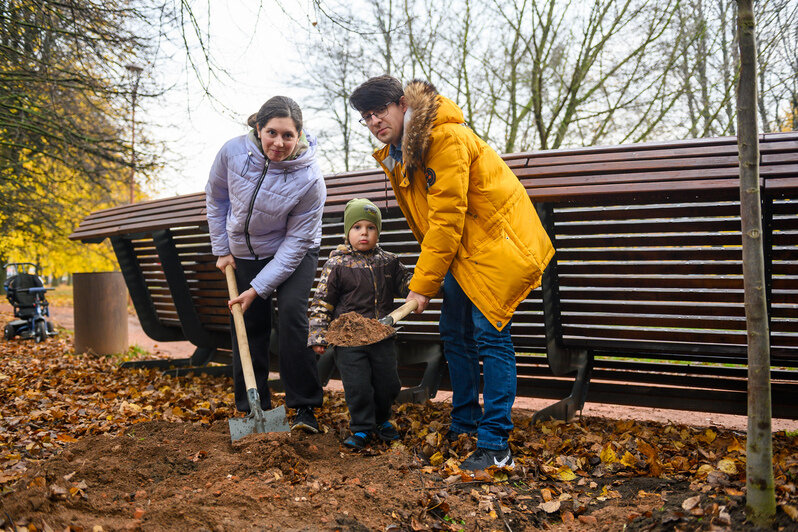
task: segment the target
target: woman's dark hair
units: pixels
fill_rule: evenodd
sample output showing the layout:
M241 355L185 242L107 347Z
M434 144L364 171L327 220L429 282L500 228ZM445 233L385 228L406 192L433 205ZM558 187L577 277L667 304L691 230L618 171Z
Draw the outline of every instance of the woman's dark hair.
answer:
M404 95L403 87L398 79L388 75L382 75L380 76L372 77L355 89L349 98L350 105L359 112L363 112L378 109L390 103L398 103L400 98Z
M261 128L265 126L267 122L273 118L292 118L298 134L302 132L303 121L301 109L295 101L290 98L283 96L274 96L265 102L261 107L258 112L251 115L247 121L248 125L253 128L257 127Z

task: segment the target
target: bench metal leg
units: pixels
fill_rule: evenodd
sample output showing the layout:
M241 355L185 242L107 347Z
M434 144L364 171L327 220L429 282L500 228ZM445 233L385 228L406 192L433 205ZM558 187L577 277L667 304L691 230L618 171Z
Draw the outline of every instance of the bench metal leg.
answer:
M571 394L567 397L555 403L536 412L533 418L533 423L540 421L546 421L550 419L560 420L568 422L573 419L577 411L581 411L584 405L587 395L590 377L593 365L593 353L584 350L569 353L568 357L570 360L572 368L575 368L577 372Z
M191 358L182 358L180 359L155 359L131 361L124 362L119 367L127 369L153 368L162 369L187 366L191 365Z
M318 360L317 365L320 382L322 387L326 387L336 369L334 358L334 350L332 347L328 347Z
M397 342L398 364L405 365L426 364L421 383L417 386L401 390L396 399L399 403L403 402L422 403L429 399L434 398L437 393L444 370L444 360L442 347L440 343L425 343Z
M191 357L187 358L173 359L156 359L132 361L125 362L119 367L126 368L180 368L198 366L203 366L213 361L218 351L214 348L197 347Z
M570 395L558 402L537 412L533 417L533 421L552 418L568 421L572 419L577 410L581 410L584 404L593 363L593 353L586 350L563 347L562 320L560 302L557 257L556 255L548 265L542 276L541 291L544 314L544 324L547 343L546 348L548 363L555 376L562 376L576 371L577 375ZM535 205L542 223L556 249L556 232L553 208L551 204L544 203Z
M177 377L185 376L189 374L201 374L213 376L227 376L232 378L232 365L222 365L210 366L206 365L194 367L194 366L179 367L162 372L166 375Z
M143 330L148 336L159 342L174 341L182 341L187 340L181 327L166 326L161 323L134 247L130 239L122 237L111 237L111 243L115 253L132 302Z

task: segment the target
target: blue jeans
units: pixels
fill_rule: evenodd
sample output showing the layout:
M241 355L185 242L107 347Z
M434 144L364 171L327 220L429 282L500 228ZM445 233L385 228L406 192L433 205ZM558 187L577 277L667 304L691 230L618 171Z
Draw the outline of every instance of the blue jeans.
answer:
M445 277L443 288L443 301L440 320L440 335L442 339L453 391L451 430L456 433L477 433L479 447L494 450L506 449L509 432L513 428L511 413L516 393L516 364L509 323L502 331L498 331L468 298L450 272ZM479 403L480 359L483 365L484 383L483 392L484 412Z

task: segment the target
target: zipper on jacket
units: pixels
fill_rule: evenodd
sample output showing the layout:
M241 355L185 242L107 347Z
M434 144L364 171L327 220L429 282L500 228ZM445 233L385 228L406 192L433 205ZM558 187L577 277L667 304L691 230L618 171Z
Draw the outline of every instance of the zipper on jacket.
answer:
M269 168L270 161L266 158L264 169L257 182L256 187L251 199L244 227L244 233L247 246L252 256L257 260L259 260L252 246L249 231L249 226L253 211L255 202L261 185Z
M378 305L379 297L377 283L375 274L372 266L368 258L364 255L365 262L371 274L374 288L374 297L375 313L376 319L380 319L379 313L379 309Z

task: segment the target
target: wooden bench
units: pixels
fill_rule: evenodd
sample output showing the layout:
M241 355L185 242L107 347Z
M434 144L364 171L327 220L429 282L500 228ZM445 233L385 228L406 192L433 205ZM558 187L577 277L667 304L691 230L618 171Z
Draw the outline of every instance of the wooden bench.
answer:
M542 288L533 291L518 309L511 329L518 356L518 395L562 400L537 415L569 419L586 401L740 414L746 413L746 329L744 312L736 138L729 137L513 154L504 157L529 192L558 251L544 276ZM203 193L98 211L83 221L71 238L94 243L110 237L145 332L159 341L187 339L199 347L188 364L204 364L222 357L230 342L223 277L214 269L205 222ZM798 418L798 220L798 133L762 135L761 140L761 189L771 343L773 412L775 417ZM368 197L385 210L381 244L412 267L420 251L380 171L374 170L326 176L329 197L326 205L321 260L343 239L342 212L351 197ZM406 398L420 400L449 385L447 372L442 370L437 323L441 302L434 299L428 311L404 321L398 337L403 381L422 380ZM322 358L321 370L329 374L329 360Z

